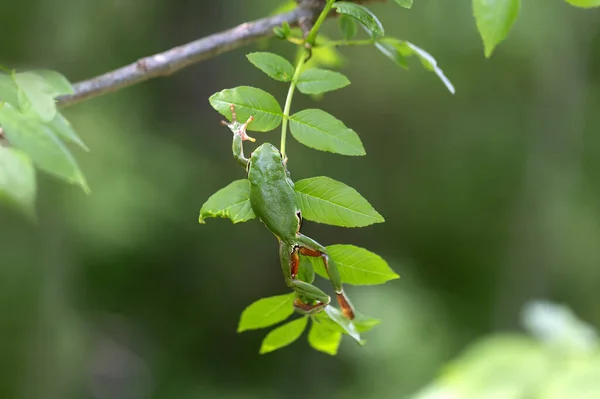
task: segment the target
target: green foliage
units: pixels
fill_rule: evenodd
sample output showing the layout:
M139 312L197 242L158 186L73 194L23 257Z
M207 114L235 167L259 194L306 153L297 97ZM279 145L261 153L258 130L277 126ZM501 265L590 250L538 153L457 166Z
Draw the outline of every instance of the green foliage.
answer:
M4 167L0 179L5 184L0 184L0 199L13 204L33 217L36 188L36 180L32 164L42 170L73 184L80 186L85 192L89 191L85 178L72 154L63 141L74 143L87 151L87 147L64 116L58 112L54 98L59 95L73 92L70 82L59 73L47 70L36 71L0 73L0 98L3 102L0 112L0 126L11 148L3 149L1 162Z
M374 44L381 52L401 67L408 68L406 58L415 55L419 58L423 67L435 73L440 79L451 93L455 95L455 89L453 85L445 75L441 68L439 68L434 57L424 50L409 42L393 38L381 38Z
M52 126L40 119L22 113L10 104L6 103L0 110L0 120L6 137L11 144L26 153L37 167L66 181L80 186L87 192L89 191L86 181L76 161L66 146L55 133Z
M303 72L299 77L297 87L299 91L305 94L319 94L339 89L345 87L351 83L345 76L340 73L332 71L316 68L312 68Z
M393 0L401 6L405 8L411 9L409 8L411 8L413 4L413 0Z
M41 70L43 71L31 71L13 74L13 78L19 90L17 96L20 109L25 113L33 112L41 119L46 122L51 121L56 116L57 110L54 98L62 94L69 94L73 92L73 89L69 82L61 75L53 71Z
M327 246L327 251L330 258L338 267L342 280L345 284L360 285L378 285L394 279L400 278L379 255L362 248L351 245L338 245ZM313 264L315 272L323 278L328 279L326 271L322 263L313 258L309 258Z
M266 52L258 52L256 53L252 53L247 55L248 60L259 69L275 80L286 82L290 82L294 73L294 68L289 61L278 55Z
M335 2L334 7L338 13L352 17L359 21L363 26L369 30L374 37L379 37L384 36L385 33L382 25L378 18L366 7L354 3L344 2Z
M339 19L339 26L343 36L345 40L349 40L356 36L358 28L357 24L356 19L347 15L341 15Z
M231 183L211 196L202 207L200 211L199 222L204 225L206 218L228 218L234 223L245 222L256 217L251 207L250 198L250 185L248 179L241 179Z
M384 222L384 218L354 189L336 180L324 176L300 180L294 184L301 207L303 217L307 220L342 227L361 227Z
M248 330L264 328L278 323L288 318L293 312L293 301L296 295L293 293L289 294L276 296L260 299L250 305L242 312L237 331L242 332Z
M34 168L29 157L18 149L12 148L5 148L0 145L0 198L21 210L29 217L33 217L36 189L36 181Z
M497 44L504 40L507 36L518 15L520 8L521 0L473 0L473 10L476 21L477 27L483 40L485 51L485 56L489 58L492 54Z
M14 106L18 106L18 98L17 96L18 88L14 80L11 75L6 74L0 72L0 100L13 105Z
M243 86L224 90L211 96L209 100L211 105L220 113L224 116L230 117L230 104L235 105L237 114L239 120L245 120L252 116L254 117L254 121L249 126L247 130L263 132L272 130L278 127L282 123L283 113L279 104L275 98L270 94L260 89L247 86Z
M534 302L525 309L523 323L534 337L523 334L497 334L483 339L467 348L461 355L448 366L434 384L416 395L414 399L438 399L453 397L464 399L488 398L519 398L548 399L570 398L589 399L600 397L600 356L596 332L588 325L577 319L568 308L543 302Z
M575 6L583 8L588 8L599 7L600 5L600 0L564 0L568 3Z
M289 345L298 339L304 331L307 325L308 319L306 316L287 323L269 332L263 341L259 353L261 354L265 354Z
M70 142L77 145L85 151L89 151L89 149L75 131L71 124L61 113L57 112L52 120L47 124L50 128L55 134L66 141Z
M313 316L310 331L309 329L308 339L309 345L315 349L330 355L336 355L342 338L342 333L332 329L321 323L315 318Z
M290 117L290 130L294 138L303 144L314 149L345 155L354 156L366 155L366 153L358 135L351 129L347 127L340 121L326 112L319 109L309 109L298 112Z

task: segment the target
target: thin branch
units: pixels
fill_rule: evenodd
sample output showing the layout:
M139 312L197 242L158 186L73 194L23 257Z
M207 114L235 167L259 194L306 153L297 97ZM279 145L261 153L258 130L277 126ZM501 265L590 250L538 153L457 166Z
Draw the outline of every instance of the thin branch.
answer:
M95 97L122 89L145 81L150 79L169 75L191 65L248 44L258 39L273 35L273 28L286 22L293 26L298 25L299 21L315 18L320 10L313 8L298 7L289 12L242 24L232 29L211 35L201 39L176 47L164 52L143 58L134 63L74 85L74 94L58 97L57 101L60 106L68 106Z
M139 60L134 63L96 77L74 84L74 94L61 96L57 98L58 105L64 107L89 99L109 93L158 77L168 76L188 66L249 44L261 38L273 36L273 28L286 22L292 26L311 24L319 15L325 4L324 0L296 0L299 4L297 8L289 12L245 23L229 30L214 34L206 37ZM384 2L387 0L347 0L358 3Z

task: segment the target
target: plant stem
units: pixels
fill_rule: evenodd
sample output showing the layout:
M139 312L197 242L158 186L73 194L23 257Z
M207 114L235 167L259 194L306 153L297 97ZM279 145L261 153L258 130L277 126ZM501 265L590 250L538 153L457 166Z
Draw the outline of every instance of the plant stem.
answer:
M315 40L319 30L321 26L327 17L333 6L335 0L327 0L327 2L318 18L307 36L305 42L311 46L315 44Z
M314 43L319 30L332 8L335 0L328 0L312 28L304 41L304 46L306 47L306 51L300 57L296 65L295 70L287 95L284 107L282 124L280 149L284 162L287 160L286 151L287 128L289 120L291 105L293 97L299 77L303 67L310 56L310 48Z
M347 46L352 46L371 45L375 43L375 39L371 38L367 39L357 40L349 40L330 41L322 42L318 44L318 47L324 47Z
M307 59L307 55L304 51L300 56L300 58L296 66L294 74L287 94L286 101L284 107L282 127L281 136L281 143L280 148L284 161L286 158L286 141L287 129L290 113L291 105L293 97L299 76L304 65Z

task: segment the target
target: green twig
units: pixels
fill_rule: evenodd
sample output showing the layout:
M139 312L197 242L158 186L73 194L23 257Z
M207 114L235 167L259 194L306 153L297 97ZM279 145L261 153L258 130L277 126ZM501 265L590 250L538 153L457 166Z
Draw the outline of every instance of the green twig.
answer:
M372 45L377 42L373 37L368 39L356 40L347 40L327 41L318 43L316 47L326 47L349 46L353 46Z
M316 37L321 26L327 17L332 8L334 4L335 0L327 0L326 4L306 38L305 42L310 46L314 45Z
M303 67L310 56L310 48L315 42L319 30L332 8L335 0L327 0L326 4L304 41L304 45L307 49L304 54L301 55L296 65L294 74L289 88L284 106L280 149L284 162L287 161L286 148L287 128L289 120L291 105L293 97L299 77Z
M286 143L287 127L289 119L292 100L299 77L303 67L308 57L308 54L301 54L301 55L295 69L295 71L288 91L284 108L282 127L281 136L281 142L280 149L284 160L287 160L285 149L286 151Z

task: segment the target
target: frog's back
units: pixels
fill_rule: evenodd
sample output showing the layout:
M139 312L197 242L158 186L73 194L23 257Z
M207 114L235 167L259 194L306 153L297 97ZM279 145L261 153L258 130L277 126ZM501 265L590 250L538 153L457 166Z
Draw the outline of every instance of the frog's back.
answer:
M250 198L253 210L271 232L281 239L291 238L297 232L299 225L298 213L299 208L293 186L288 177L282 162L281 155L277 149L269 143L265 143L252 153L248 175L251 186Z

